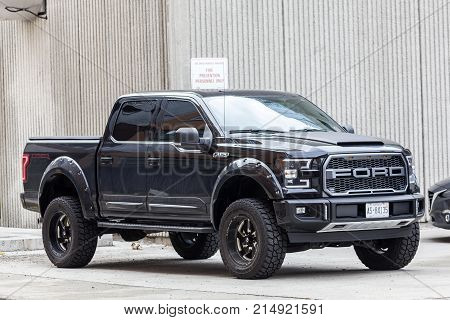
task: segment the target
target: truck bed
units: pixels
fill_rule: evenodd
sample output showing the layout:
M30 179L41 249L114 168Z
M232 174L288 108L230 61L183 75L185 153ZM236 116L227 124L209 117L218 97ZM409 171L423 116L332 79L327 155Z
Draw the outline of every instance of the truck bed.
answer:
M69 157L76 161L81 167L91 189L93 198L95 198L96 190L96 157L98 146L100 141L100 137L88 136L60 136L56 137L31 137L25 147L24 154L29 156L29 161L26 171L26 179L24 182L24 194L22 200L26 208L33 211L39 211L38 196L39 188L42 177L46 169L52 161L60 157ZM95 203L97 199L92 199Z
M32 141L82 141L99 141L101 137L99 136L58 136L54 137L50 136L40 136L38 137L30 137L29 140Z

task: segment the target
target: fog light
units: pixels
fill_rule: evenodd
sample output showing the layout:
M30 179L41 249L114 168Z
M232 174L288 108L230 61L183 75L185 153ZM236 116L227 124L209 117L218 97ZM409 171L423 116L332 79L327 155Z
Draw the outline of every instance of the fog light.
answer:
M323 204L308 204L308 205L296 207L295 210L296 216L301 219L318 219L323 220L324 211L324 207Z
M446 214L445 217L445 219L446 223L450 223L450 214Z

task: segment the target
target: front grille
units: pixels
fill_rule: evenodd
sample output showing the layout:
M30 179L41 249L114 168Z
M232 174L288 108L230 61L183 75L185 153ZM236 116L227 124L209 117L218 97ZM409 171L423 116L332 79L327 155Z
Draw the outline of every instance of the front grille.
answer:
M371 154L369 155L363 154L361 155L333 155L326 161L325 166L324 181L326 190L329 194L338 196L360 194L389 193L402 192L406 190L408 182L406 162L401 154ZM384 174L372 176L372 169L379 169L382 168L404 168L403 175L398 176L394 174ZM365 170L370 173L368 177L356 177L350 173L354 169L360 169ZM344 172L349 176L330 176L329 172Z

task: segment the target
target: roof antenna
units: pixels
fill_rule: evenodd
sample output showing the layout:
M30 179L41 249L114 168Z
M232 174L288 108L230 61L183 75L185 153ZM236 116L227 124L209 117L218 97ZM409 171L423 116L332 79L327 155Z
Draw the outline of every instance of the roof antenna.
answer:
M225 141L227 137L226 120L226 90L228 87L228 60L226 57L225 60L223 64L222 65L223 68L222 73L224 75L223 90L223 100L224 98L223 105L223 109L224 107L223 114L223 119L224 123L223 122L224 137Z
M225 141L227 137L225 136L227 135L226 130L226 109L225 105L226 103L225 92L225 88L223 91L223 100L224 98L223 105L223 115L224 113L223 119L224 123L223 124L224 136Z

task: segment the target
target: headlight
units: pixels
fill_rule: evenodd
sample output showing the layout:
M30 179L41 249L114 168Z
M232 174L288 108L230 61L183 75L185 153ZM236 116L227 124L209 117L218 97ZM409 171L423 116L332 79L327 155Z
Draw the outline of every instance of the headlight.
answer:
M410 187L412 192L416 193L420 192L420 186L419 180L417 175L415 166L414 159L412 155L408 155L410 156L406 156L407 162L408 162L409 180Z
M283 162L284 169L283 171L284 179L284 183L287 188L311 189L311 171L317 171L313 169L314 164L313 159L284 159Z
M297 179L298 175L298 170L296 169L285 169L284 171L284 175L285 179Z
M408 162L409 167L413 169L411 170L415 170L414 161L414 159L412 155L408 156L406 156L406 158Z

